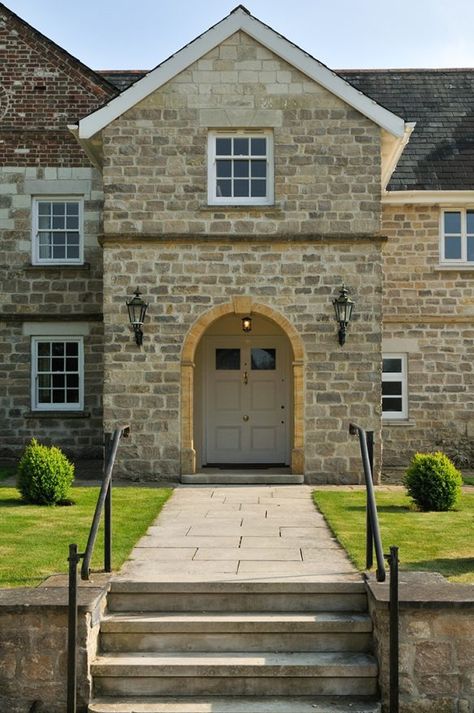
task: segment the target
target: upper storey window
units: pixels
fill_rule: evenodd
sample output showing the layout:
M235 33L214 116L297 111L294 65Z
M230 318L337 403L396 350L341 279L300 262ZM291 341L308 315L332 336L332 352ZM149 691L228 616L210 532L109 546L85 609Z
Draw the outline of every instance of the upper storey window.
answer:
M442 211L441 260L444 264L457 264L474 263L474 209L462 209L458 210L446 210Z
M249 205L267 205L273 203L273 145L271 132L238 132L226 133L214 132L209 135L209 169L208 202L212 205L222 204Z
M33 199L33 264L83 263L83 218L82 201L76 198L42 198Z

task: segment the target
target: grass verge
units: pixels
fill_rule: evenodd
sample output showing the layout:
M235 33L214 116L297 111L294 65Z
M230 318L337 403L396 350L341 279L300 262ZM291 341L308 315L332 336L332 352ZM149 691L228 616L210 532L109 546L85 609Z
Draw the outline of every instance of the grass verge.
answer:
M99 491L98 487L74 487L71 492L71 497L75 504L71 506L41 506L24 504L15 488L1 487L0 492L0 587L34 587L53 573L67 573L68 544L77 542L80 551L84 551ZM153 521L172 492L169 488L154 488L116 487L113 492L113 569L117 570L124 562L134 545ZM91 569L100 570L103 566L103 530L101 526L97 540Z
M452 581L474 583L474 494L464 493L456 511L423 513L415 510L407 496L401 492L376 492L382 541L386 552L390 545L398 545L400 549L400 569L439 572ZM326 519L338 540L346 550L353 563L361 570L365 569L365 491L314 491L313 500Z

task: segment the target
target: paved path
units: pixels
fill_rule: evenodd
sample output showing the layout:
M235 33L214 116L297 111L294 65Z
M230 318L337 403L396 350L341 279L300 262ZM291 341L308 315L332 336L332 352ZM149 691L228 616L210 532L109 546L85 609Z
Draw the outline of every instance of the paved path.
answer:
M360 580L360 576L332 536L321 514L316 511L311 499L311 488L307 486L182 486L177 488L154 524L136 546L119 574L119 578L150 581L289 581L315 582Z

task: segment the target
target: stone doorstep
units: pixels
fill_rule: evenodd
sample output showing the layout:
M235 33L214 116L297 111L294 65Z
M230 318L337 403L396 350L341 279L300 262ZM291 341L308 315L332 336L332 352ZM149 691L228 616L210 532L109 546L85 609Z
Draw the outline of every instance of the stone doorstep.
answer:
M208 582L204 580L191 582L171 581L158 583L142 581L137 582L125 576L116 576L110 582L110 592L131 594L135 593L158 594L185 594L189 595L206 594L216 595L221 594L292 594L296 595L327 594L366 594L366 586L360 575L355 581L314 583L300 582L296 583L278 582L259 583L249 582Z
M214 697L210 698L156 698L145 700L138 698L124 698L119 700L115 698L98 699L90 704L88 713L268 713L380 713L380 704L367 698L359 699L348 697L317 697L312 696L295 698L287 697L243 698L239 697L225 698Z

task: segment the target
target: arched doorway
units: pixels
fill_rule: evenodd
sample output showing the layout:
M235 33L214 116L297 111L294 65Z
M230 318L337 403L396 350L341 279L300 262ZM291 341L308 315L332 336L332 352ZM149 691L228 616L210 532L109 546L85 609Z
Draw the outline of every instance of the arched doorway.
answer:
M249 297L235 297L231 302L214 308L200 317L190 330L183 346L181 376L181 432L182 474L192 474L203 465L216 464L232 464L253 465L259 463L289 464L293 473L304 473L303 440L303 370L304 352L301 338L288 320L268 306L253 302ZM253 321L251 334L244 334L241 328L241 317L250 313Z

